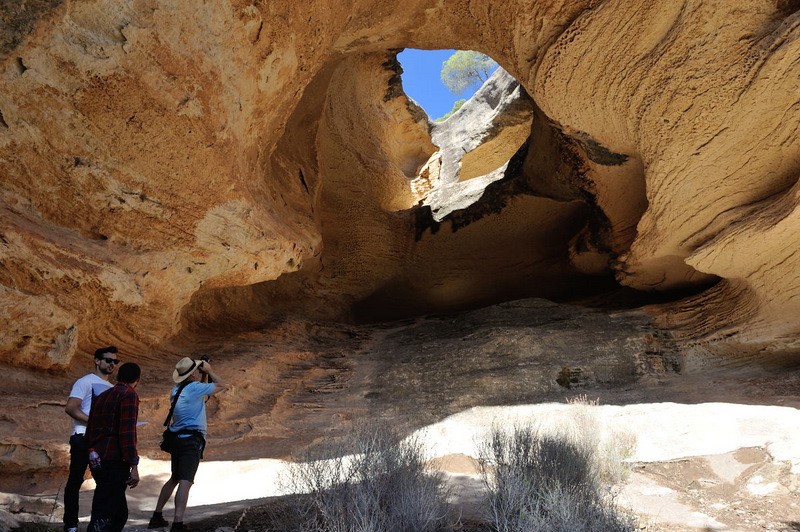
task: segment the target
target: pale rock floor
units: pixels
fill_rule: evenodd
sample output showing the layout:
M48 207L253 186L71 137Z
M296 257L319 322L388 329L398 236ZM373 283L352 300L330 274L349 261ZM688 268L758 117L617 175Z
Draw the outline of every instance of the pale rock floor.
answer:
M715 403L685 404L667 402L624 406L604 405L592 407L605 430L633 431L637 438L636 450L631 459L632 473L619 488L618 503L636 512L647 530L670 531L713 531L800 530L800 498L797 493L800 468L800 410L792 407ZM454 489L454 499L465 517L479 517L482 484L470 457L476 454L475 440L495 423L504 426L536 419L545 424L563 415L568 406L563 404L542 404L526 406L474 408L422 429L428 447L445 470ZM202 464L190 496L189 520L240 510L286 492L280 485L288 463L280 460L254 460L206 462ZM144 459L140 467L142 483L129 493L130 518L128 530L144 530L162 483L168 477L168 462ZM87 481L82 497L82 513L86 521L93 491L92 481ZM172 508L169 504L164 515L170 520Z

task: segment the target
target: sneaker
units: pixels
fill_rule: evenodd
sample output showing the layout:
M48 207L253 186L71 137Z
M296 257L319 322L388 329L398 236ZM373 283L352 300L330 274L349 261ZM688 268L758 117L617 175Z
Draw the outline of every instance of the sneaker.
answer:
M67 528L64 528L65 532L78 532L78 528L76 527L71 527Z
M161 528L169 526L169 522L165 520L162 515L154 515L151 519L148 525L148 529Z
M182 522L175 522L177 523L173 523L170 529L170 532L185 532L190 530L190 529L187 525Z

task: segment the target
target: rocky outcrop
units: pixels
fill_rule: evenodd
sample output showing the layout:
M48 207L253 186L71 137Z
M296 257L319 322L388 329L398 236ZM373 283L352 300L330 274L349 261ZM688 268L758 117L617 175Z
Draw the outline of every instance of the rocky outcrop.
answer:
M532 299L505 303L457 315L442 315L377 325L322 324L305 321L287 321L267 329L208 339L201 347L231 388L206 402L210 428L206 460L235 460L257 457L284 458L321 439L344 434L360 419L393 419L400 427L419 428L475 406L534 403L586 392L608 392L675 375L684 364L680 354L643 311L611 312ZM33 376L17 367L7 370L5 392L0 401L0 492L42 493L63 485L68 461L68 420L62 409L75 371L66 377L56 373ZM157 448L172 386L170 361L146 363L138 390L141 399L139 420L148 422L138 428L138 448L145 458L163 460L167 457ZM88 359L79 362L88 368Z
M638 0L394 2L357 0L309 3L228 1L202 3L45 0L12 6L0 16L0 312L0 362L22 380L48 369L66 382L88 366L88 354L99 344L117 343L128 358L166 369L175 358L214 338L253 330L295 316L306 320L371 321L470 308L530 296L620 305L620 292L654 304L647 309L697 360L743 364L791 362L798 343L799 243L796 228L800 166L800 5L795 1L656 3ZM524 118L470 144L459 172L433 169L452 164L444 155L424 166L438 148L428 121L403 93L395 53L403 47L479 49L495 58L527 94ZM419 200L434 196L443 176L460 175L459 187L468 187L502 167L470 206L433 211Z
M475 48L491 53L532 97L536 117L515 190L557 199L571 229L546 238L554 261L535 276L615 275L621 284L643 291L700 290L717 281L739 283L743 309L736 315L705 321L702 334L746 343L779 340L787 350L797 329L786 320L800 285L791 274L795 247L789 230L800 160L797 145L797 13L793 3L748 2L722 7L707 2L658 6L637 2L564 2L450 5L447 9L420 0L401 5L356 2L299 7L233 2L198 6L105 2L41 2L13 9L4 18L0 140L3 309L14 329L3 330L4 359L23 365L43 351L54 368L66 366L75 352L113 341L144 357L155 357L175 334L236 311L249 323L264 304L264 292L282 293L280 285L261 287L283 276L297 278L284 284L305 287L287 307L312 314L346 319L361 302L381 297L396 307L390 293L411 290L429 311L505 298L531 271L513 275L495 291L486 280L464 283L445 299L427 297L416 264L466 278L503 264L478 257L454 266L455 255L470 256L483 229L453 251L409 252L409 235L420 234L413 209L419 196L409 185L434 149L418 112L402 93L394 53L403 46ZM461 180L484 174L501 159L485 141L462 158ZM519 197L455 223L460 228L491 215L504 227L530 216L529 209L510 214ZM678 306L668 323L694 331L698 326ZM500 130L519 142L525 132L517 126ZM526 232L532 244L549 226ZM508 238L516 253L521 241Z
M452 212L465 209L479 200L486 186L506 175L511 158L527 140L530 134L533 109L530 99L515 79L502 68L498 68L475 94L452 116L442 123L432 123L431 139L438 149L420 173L435 176L428 192L424 195L423 204L430 207L433 219L438 222Z
M792 351L789 329L797 329L777 314L791 315L794 309L787 301L796 291L794 277L772 276L778 265L753 246L745 244L746 227L756 228L761 246L772 246L774 229L793 209L792 191L800 171L800 154L797 150L798 120L785 120L798 107L797 85L798 15L795 9L768 3L751 3L744 19L708 4L647 6L632 12L626 27L649 28L621 46L596 46L610 35L609 28L621 28L612 4L605 4L584 14L545 52L530 95L581 154L589 184L582 189L590 193L605 216L605 226L593 232L594 248L606 248L621 283L644 291L692 287L699 289L721 278L721 286L672 307L664 319L704 346L727 351L720 343L739 349L766 341L774 351ZM783 232L781 260L790 263L796 244ZM708 33L700 21L722 20L733 22ZM577 47L598 51L588 56L568 53ZM625 155L625 160L603 157L603 153ZM562 105L558 102L584 102L580 105Z

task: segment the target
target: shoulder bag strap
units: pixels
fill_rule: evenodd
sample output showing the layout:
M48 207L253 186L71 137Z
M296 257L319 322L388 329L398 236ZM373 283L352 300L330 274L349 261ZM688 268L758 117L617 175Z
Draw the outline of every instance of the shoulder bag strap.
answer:
M173 415L176 404L181 392L191 381L185 380L180 384L176 393L171 403L171 406L168 414L162 426L168 427L171 419Z

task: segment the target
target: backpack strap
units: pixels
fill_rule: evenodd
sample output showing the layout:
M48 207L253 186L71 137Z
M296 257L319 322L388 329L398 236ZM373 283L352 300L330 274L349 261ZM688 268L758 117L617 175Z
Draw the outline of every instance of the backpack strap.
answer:
M168 414L162 426L168 427L171 419L173 415L176 404L182 390L193 381L185 380L179 385L177 392L172 400L170 409Z

